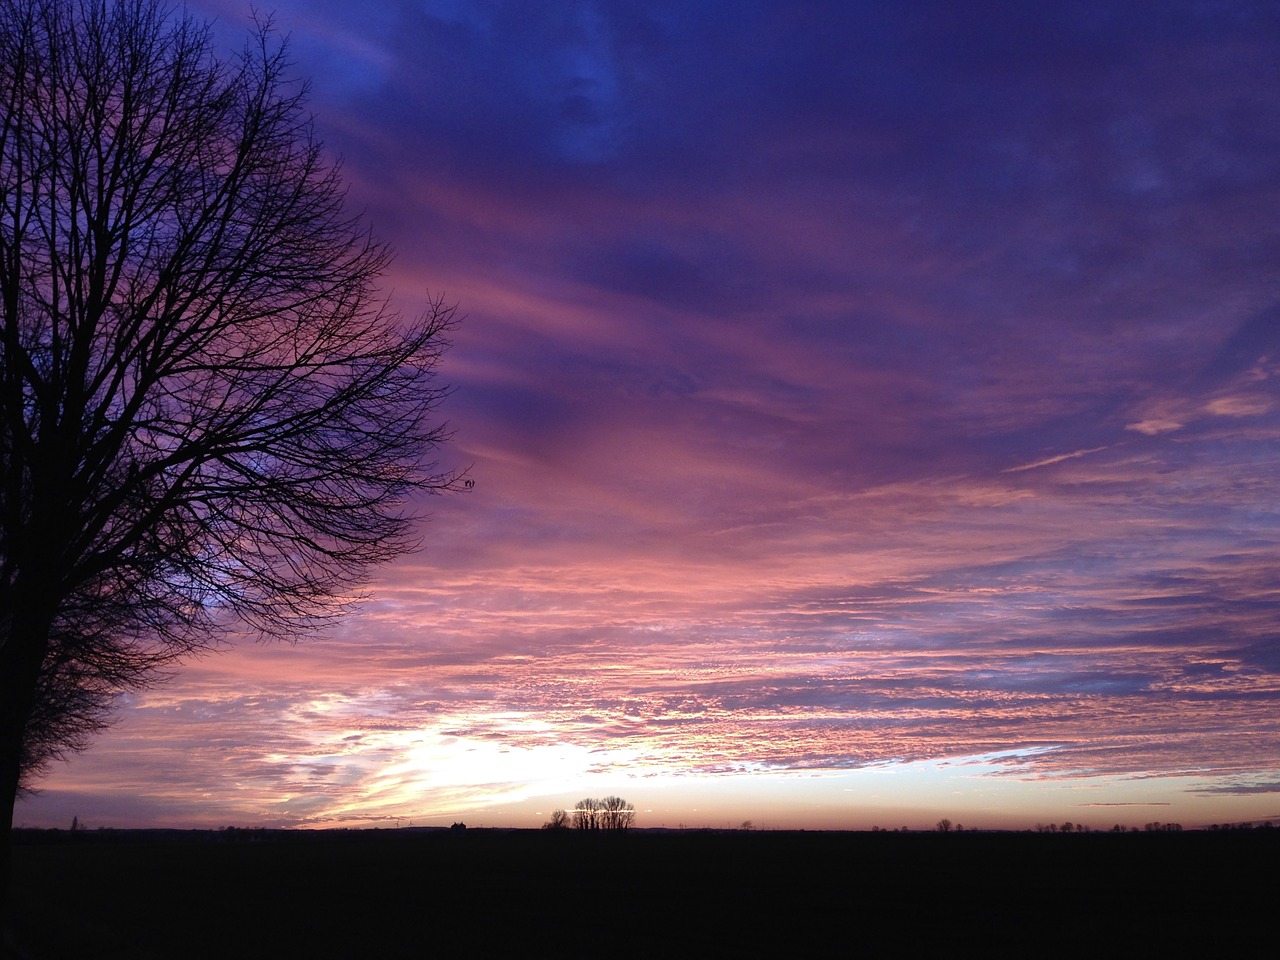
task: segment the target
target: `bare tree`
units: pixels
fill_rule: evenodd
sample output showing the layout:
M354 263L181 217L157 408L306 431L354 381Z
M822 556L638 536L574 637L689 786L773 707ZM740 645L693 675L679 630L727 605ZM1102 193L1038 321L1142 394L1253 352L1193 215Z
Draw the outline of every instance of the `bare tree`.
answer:
M550 830L560 830L567 829L570 824L570 819L568 813L562 809L557 809L552 812L549 820L543 824L543 829Z
M9 830L15 791L49 760L81 747L106 721L116 692L150 682L179 658L236 633L292 638L343 612L370 568L414 546L410 494L448 488L457 481L428 460L446 434L430 415L444 394L434 375L454 312L438 299L417 322L401 322L377 292L390 252L343 210L343 189L336 167L326 162L304 108L305 86L291 80L284 45L261 23L237 58L215 57L208 27L147 0L0 0L0 578L0 829Z
M601 829L602 823L600 801L592 798L585 798L575 804L572 823L574 829L592 831Z
M598 802L600 807L601 829L608 831L621 832L628 830L634 823L636 815L632 804L616 796L606 796Z
M603 831L622 832L634 825L635 819L634 805L616 796L608 796L601 799L585 798L575 805L572 823L574 829L589 831Z

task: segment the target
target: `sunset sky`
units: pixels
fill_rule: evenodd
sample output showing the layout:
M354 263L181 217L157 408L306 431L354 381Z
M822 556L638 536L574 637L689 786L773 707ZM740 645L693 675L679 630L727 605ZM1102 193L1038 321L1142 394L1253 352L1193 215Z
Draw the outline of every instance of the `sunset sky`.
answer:
M1260 2L872 2L624 0L279 0L272 5L310 92L318 131L350 186L349 203L398 252L385 289L406 317L441 293L464 314L441 371L454 390L441 411L456 432L440 463L469 471L474 489L424 501L423 550L376 574L365 606L331 633L291 646L243 644L188 664L168 682L122 703L117 725L18 806L15 824L108 826L534 826L583 797L617 793L636 804L639 826L926 827L943 817L976 827L1280 819L1280 5ZM191 0L229 50L246 35L247 1Z

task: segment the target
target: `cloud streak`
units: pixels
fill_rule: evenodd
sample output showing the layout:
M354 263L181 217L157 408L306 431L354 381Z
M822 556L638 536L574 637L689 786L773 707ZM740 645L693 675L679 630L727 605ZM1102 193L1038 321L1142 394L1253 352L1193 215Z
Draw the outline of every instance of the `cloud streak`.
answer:
M49 780L49 798L136 795L180 822L366 823L485 810L530 823L599 778L693 806L697 784L733 783L743 796L779 804L776 822L863 825L842 771L948 770L923 803L950 815L957 782L1018 785L964 821L1053 818L1057 784L1111 792L1093 805L1170 803L1206 820L1257 819L1280 764L1280 508L1280 320L1273 281L1280 256L1280 23L1257 4L1136 6L894 5L383 2L356 19L337 3L280 6L302 72L312 73L320 131L342 157L354 204L400 252L387 284L406 311L442 290L468 314L446 363L457 460L477 481L470 495L431 501L426 551L383 572L365 609L337 632L296 649L253 648L205 660L129 705L116 732ZM238 30L241 3L196 4ZM796 778L820 771L830 792L811 795ZM782 775L791 807L761 786Z

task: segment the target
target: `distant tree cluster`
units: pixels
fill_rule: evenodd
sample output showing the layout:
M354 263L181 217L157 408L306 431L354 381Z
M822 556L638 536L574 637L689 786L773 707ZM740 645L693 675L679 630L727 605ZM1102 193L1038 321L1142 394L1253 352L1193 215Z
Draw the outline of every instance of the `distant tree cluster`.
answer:
M543 824L543 829L557 830L570 828L585 831L625 832L635 824L635 810L632 804L616 796L608 796L601 799L586 798L576 803L572 816L562 809L554 810L549 821Z

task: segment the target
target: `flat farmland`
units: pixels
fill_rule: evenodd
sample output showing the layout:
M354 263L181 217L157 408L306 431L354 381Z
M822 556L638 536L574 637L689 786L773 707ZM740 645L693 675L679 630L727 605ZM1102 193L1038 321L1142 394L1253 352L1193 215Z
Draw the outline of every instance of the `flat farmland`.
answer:
M1276 944L1278 830L1119 834L634 831L616 836L544 831L407 829L383 831L18 831L12 932L17 955L32 958L385 958L519 953L619 957L718 955L755 956L794 950L908 957L964 944L997 955L1059 954L1085 949L1092 955L1196 947L1242 955L1267 952Z

